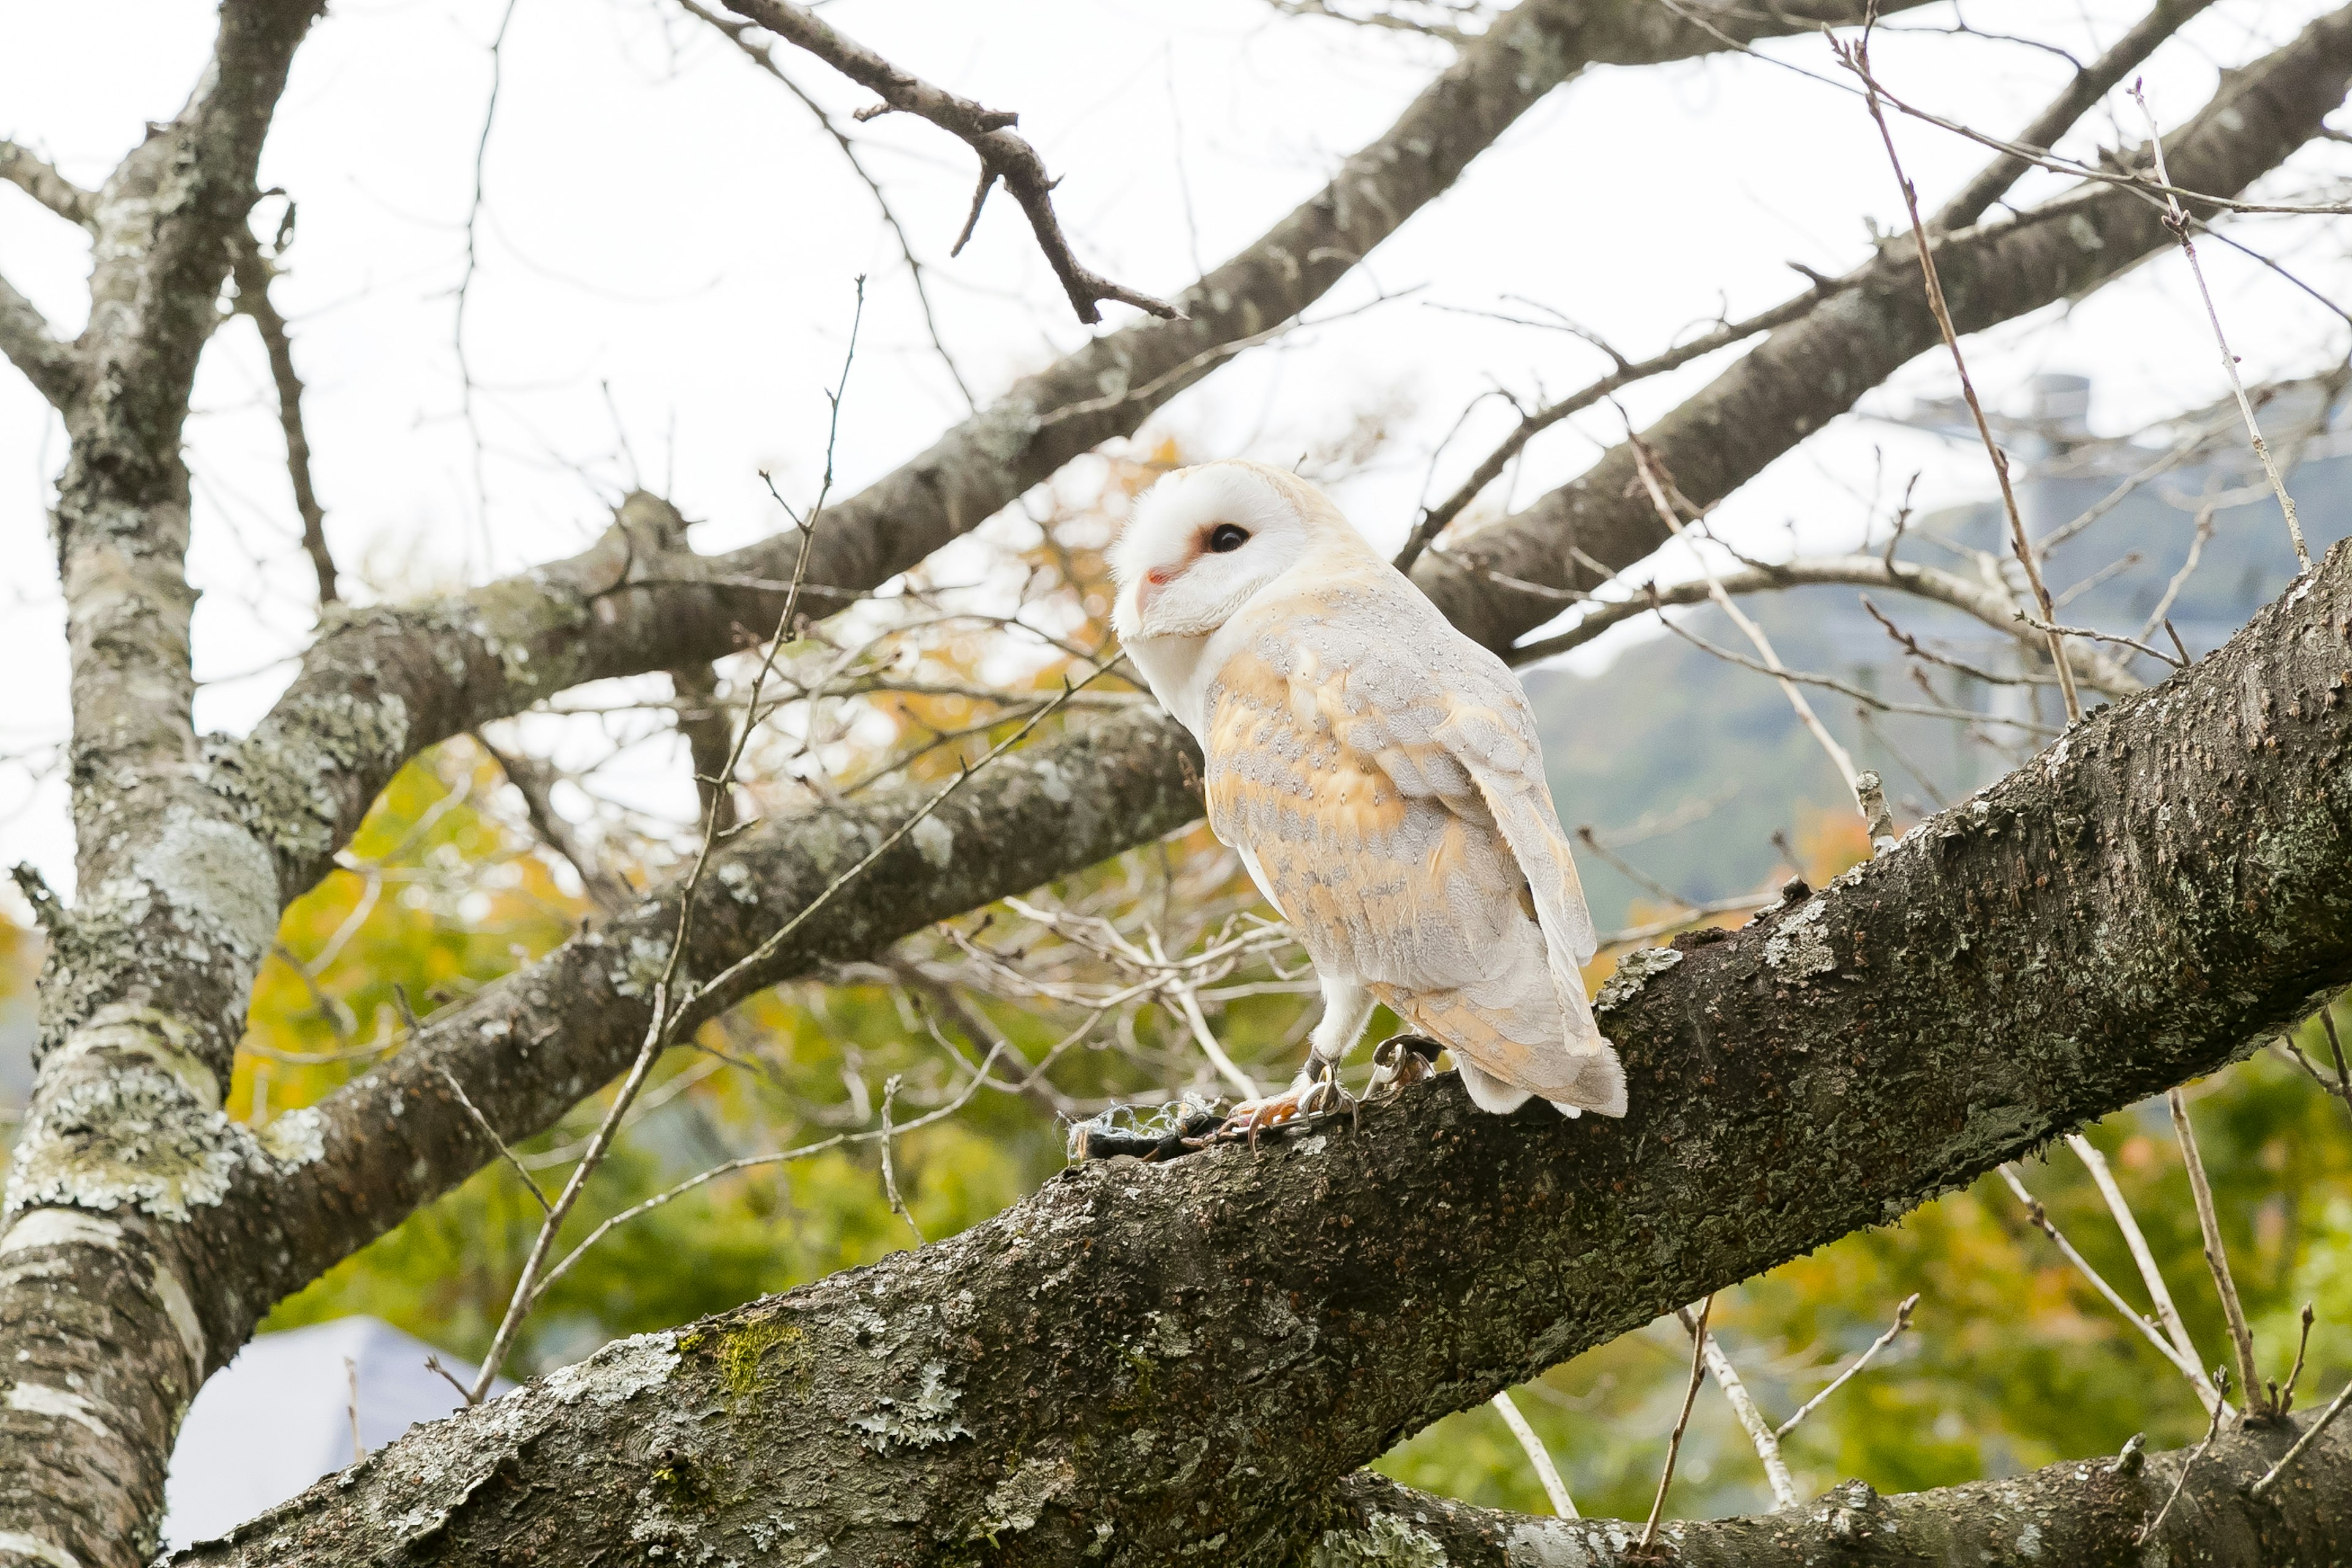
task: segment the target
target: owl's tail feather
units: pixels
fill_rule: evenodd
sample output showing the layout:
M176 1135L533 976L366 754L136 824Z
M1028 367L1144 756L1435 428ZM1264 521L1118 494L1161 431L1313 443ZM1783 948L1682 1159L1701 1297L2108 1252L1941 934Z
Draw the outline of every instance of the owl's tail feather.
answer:
M1593 1025L1589 1012L1566 1017L1549 1005L1549 984L1517 1007L1480 1005L1490 999L1459 992L1409 994L1375 984L1372 991L1416 1030L1451 1047L1474 1101L1487 1110L1508 1114L1530 1097L1541 1097L1570 1114L1587 1110L1621 1118L1627 1110L1626 1080L1617 1053Z

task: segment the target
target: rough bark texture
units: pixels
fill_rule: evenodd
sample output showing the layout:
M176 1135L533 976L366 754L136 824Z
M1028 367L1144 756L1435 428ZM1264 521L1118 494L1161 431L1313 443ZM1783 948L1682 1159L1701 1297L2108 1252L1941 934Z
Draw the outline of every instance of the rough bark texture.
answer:
M623 1342L510 1402L419 1433L252 1526L203 1561L319 1561L363 1541L450 1563L590 1556L602 1550L750 1561L1164 1563L1206 1552L1234 1562L1282 1561L1319 1546L1332 1487L1402 1436L1696 1297L1914 1206L2097 1116L2233 1059L2352 971L2352 544L2340 545L2308 580L2196 668L2080 724L2034 763L1830 885L1722 939L1634 955L1595 1004L1627 1065L1633 1107L1622 1122L1479 1113L1450 1079L1254 1153L1237 1144L1158 1166L1120 1159L1072 1169L1025 1203L961 1237L674 1331Z
M1940 342L1908 237L1890 242L1825 304L1771 336L1642 436L1686 496L1704 507L1731 493L1913 358ZM1459 626L1489 647L1504 647L1559 614L1558 598L1509 590L1488 573L1559 588L1591 589L1602 579L1575 552L1614 568L1649 555L1669 537L1640 486L1631 447L1620 445L1578 479L1418 563L1413 577ZM2090 184L2011 220L1996 220L1942 239L1935 254L1957 327L1974 332L2085 291L2173 243L2158 205L2114 184ZM2352 7L2321 17L2281 50L2224 78L2212 101L2164 143L2175 182L2214 195L2233 196L2316 134L2352 79ZM1857 109L1857 135L1871 134Z
M1136 429L1152 411L1318 300L1379 244L1440 194L1528 108L1589 64L1644 65L1720 50L1726 43L1859 19L1862 0L1801 0L1769 16L1738 0L1689 8L1712 22L1713 33L1648 0L1528 0L1467 47L1382 136L1349 159L1333 181L1252 245L1176 297L1187 321L1143 321L1097 339L1021 383L890 475L826 511L809 564L810 602L820 610L877 586L988 519L1076 456ZM772 627L794 565L796 534L782 534L724 557L698 558L619 526L585 553L431 605L333 612L290 689L249 738L219 757L223 784L246 798L251 821L278 854L281 900L312 886L391 774L425 745L522 709L582 681L709 661Z
M1663 1524L1659 1535L1678 1568L1983 1568L1988 1564L2049 1563L2072 1568L2261 1568L2338 1562L2352 1529L2352 1434L2333 1426L2305 1456L2274 1500L2255 1501L2245 1495L2310 1417L2226 1436L2191 1464L2189 1449L2129 1460L2069 1460L2021 1477L1884 1498L1860 1480L1840 1485L1800 1510L1749 1518ZM1647 1568L1660 1559L1637 1552L1641 1526L1615 1521L1567 1521L1495 1512L1412 1491L1361 1471L1345 1483L1315 1545L1326 1554L1317 1563L1440 1563L1459 1568ZM2180 1497L2146 1542L2137 1535L2163 1509L2186 1467L2189 1477Z
M257 0L225 6L212 68L186 107L126 158L94 198L91 308L61 410L71 443L53 515L71 660L69 779L81 898L69 916L46 897L37 900L51 942L42 978L38 1079L8 1178L11 1226L0 1244L0 1373L10 1384L0 1415L0 1550L49 1562L129 1562L151 1550L165 1458L180 1416L208 1367L194 1341L190 1299L221 1282L212 1260L188 1254L177 1218L216 1196L233 1166L278 1168L278 1149L226 1121L218 1110L255 971L277 927L271 863L203 776L191 716L188 475L179 450L189 391L228 265L228 243L255 199L254 171L271 111L320 0Z

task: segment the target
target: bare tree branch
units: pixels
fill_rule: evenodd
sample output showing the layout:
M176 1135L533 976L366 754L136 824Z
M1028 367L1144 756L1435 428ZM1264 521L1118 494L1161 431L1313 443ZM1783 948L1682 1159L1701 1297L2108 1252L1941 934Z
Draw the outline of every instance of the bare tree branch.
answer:
M1055 182L1031 144L1009 129L1018 121L1018 112L988 109L904 71L791 0L727 0L730 9L821 59L882 97L882 104L857 113L862 121L891 110L911 113L963 140L981 159L981 174L963 233L950 254L959 253L971 234L988 194L999 180L1024 209L1039 247L1058 277L1080 321L1091 324L1100 321L1099 303L1107 300L1127 304L1164 319L1181 319L1180 308L1118 284L1082 266L1073 255L1050 199Z
M2158 0L2150 10L2094 63L2077 72L2060 95L2012 140L2020 144L2046 152L2137 67L2182 26L2210 5L2213 0ZM1974 224L2032 164L2022 155L2004 153L1974 176L1929 219L1930 228L1942 233Z
M1445 191L1471 162L1549 91L1589 64L1645 65L1723 48L1722 37L1759 37L1860 18L1863 0L1798 0L1765 16L1735 0L1706 11L1718 25L1701 26L1643 0L1527 0L1482 35L1383 133L1348 160L1325 188L1181 296L1185 321L1141 321L1099 338L1031 377L885 479L830 510L834 521L812 550L806 580L818 605L876 587L982 523L1072 458L1135 430L1150 413L1224 362L1219 347L1258 336L1311 305L1416 212ZM223 763L224 780L266 815L286 900L320 878L382 786L424 744L515 712L587 679L686 666L735 651L740 627L770 625L801 546L789 532L712 560L662 553L616 530L583 554L449 599L344 616L319 642L274 710Z
M1851 405L1866 390L1941 339L1918 282L1918 262L1908 238L1887 244L1833 300L1781 329L1642 435L1694 504L1710 506ZM1559 603L1542 593L1500 589L1489 573L1553 589L1591 589L1603 579L1577 555L1614 567L1646 556L1666 534L1640 491L1630 448L1621 443L1579 479L1421 562L1412 575L1461 627L1489 647L1503 647L1557 616ZM2162 210L2139 191L2095 181L2006 222L1982 225L1937 241L1937 264L1958 331L1972 332L2094 288L2172 242ZM2352 67L2352 8L2323 15L2284 47L2231 75L2194 118L2166 139L2173 174L2214 192L2240 191L2311 138L2344 99Z
M1941 568L1874 555L1853 554L1796 559L1750 567L1718 578L1727 595L1745 595L1799 586L1831 584L1885 588L1908 593L1967 614L2004 636L2038 650L2044 646L2040 637L2023 638L2014 599L1990 584ZM1528 664L1583 646L1611 628L1667 606L1696 604L1712 597L1709 584L1704 578L1662 586L1643 584L1633 597L1590 601L1584 615L1567 631L1509 649L1507 658L1516 664ZM2147 684L2095 647L2070 641L2066 652L2079 679L2113 698L2140 689Z
M93 226L97 195L68 180L43 158L10 140L0 139L0 180L16 185L54 214L85 227Z
M37 308L4 278L0 276L0 352L53 406L64 411L80 396L88 374L82 359L71 345L58 341Z
M301 543L313 566L320 603L322 606L338 602L337 569L323 532L324 510L317 498L310 465L310 450L302 411L303 384L295 366L287 323L268 294L274 267L253 245L239 243L233 268L237 286L237 309L254 321L262 340L277 393L292 493L301 522Z

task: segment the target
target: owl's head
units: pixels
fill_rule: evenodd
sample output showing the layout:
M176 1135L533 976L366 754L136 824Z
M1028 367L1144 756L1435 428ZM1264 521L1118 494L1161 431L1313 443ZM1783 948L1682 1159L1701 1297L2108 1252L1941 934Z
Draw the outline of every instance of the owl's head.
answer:
M1158 637L1200 637L1213 633L1264 589L1309 556L1329 548L1364 550L1360 537L1322 492L1290 473L1253 461L1231 459L1179 469L1161 479L1140 500L1110 555L1119 590L1112 622L1125 643Z

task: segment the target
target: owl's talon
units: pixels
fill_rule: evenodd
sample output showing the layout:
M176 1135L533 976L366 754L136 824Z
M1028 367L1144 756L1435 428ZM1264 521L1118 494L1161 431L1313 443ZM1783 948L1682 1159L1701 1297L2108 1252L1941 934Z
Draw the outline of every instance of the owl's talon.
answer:
M1418 1036L1398 1035L1381 1042L1373 1051L1374 1075L1373 1087L1382 1099L1392 1098L1407 1086L1436 1077L1435 1061L1443 1047L1438 1042Z
M1351 1125L1357 1114L1358 1101L1341 1084L1339 1078L1339 1065L1335 1060L1319 1063L1321 1070L1318 1077L1294 1092L1297 1095L1300 1116L1311 1117L1344 1110L1351 1115Z

